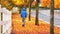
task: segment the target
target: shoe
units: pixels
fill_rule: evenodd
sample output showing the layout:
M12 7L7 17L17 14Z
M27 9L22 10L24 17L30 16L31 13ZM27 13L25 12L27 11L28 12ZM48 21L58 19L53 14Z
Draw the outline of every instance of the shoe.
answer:
M22 24L23 27L26 25Z

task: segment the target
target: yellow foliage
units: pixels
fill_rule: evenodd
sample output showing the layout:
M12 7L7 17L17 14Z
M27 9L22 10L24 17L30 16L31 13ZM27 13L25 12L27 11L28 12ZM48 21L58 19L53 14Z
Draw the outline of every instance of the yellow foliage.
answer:
M41 3L41 4L43 7L51 5L50 4L50 0L42 0Z
M12 0L12 3L19 6L19 5L23 5L24 4L24 0Z
M42 0L41 2L41 6L44 7L46 7L44 6L50 7L50 0ZM56 8L60 8L60 0L54 0L54 7Z

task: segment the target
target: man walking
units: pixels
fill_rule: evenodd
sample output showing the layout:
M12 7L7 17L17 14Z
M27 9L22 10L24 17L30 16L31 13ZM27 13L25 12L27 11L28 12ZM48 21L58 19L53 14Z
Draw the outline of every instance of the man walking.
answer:
M24 8L26 7L22 8L21 12L20 16L21 14L22 22L22 26L25 26L25 19L27 16L26 8Z

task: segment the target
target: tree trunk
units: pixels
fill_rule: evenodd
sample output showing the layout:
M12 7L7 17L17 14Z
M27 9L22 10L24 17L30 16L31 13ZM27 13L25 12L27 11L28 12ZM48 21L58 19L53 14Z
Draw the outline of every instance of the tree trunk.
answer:
M29 22L31 19L31 3L32 5L31 1L32 0L29 0Z
M51 0L50 5L50 34L54 34L54 0Z
M39 5L38 0L36 0L36 16L35 20L36 18L35 25L38 25L38 17Z

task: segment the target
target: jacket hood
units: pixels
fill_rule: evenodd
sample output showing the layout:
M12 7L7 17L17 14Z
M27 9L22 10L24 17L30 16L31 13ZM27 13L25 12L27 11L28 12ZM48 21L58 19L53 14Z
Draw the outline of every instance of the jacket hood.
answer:
M22 8L22 11L26 11L26 8Z

